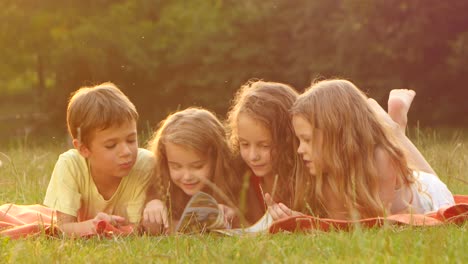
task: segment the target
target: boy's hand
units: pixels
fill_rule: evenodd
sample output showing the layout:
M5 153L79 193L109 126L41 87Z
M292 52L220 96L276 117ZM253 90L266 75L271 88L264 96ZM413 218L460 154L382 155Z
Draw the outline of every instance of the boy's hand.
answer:
M99 212L92 221L93 221L93 224L95 224L100 221L103 220L107 222L116 227L120 226L120 225L124 224L126 219L123 217L115 215L111 215L101 212Z
M162 226L167 230L169 229L169 225L167 209L163 202L161 200L155 199L147 203L144 209L143 214L143 226L152 233L157 230L160 230Z
M282 203L276 203L272 198L270 194L266 193L264 198L266 203L268 207L268 211L269 213L275 221L281 219L292 216L297 215L303 215L300 213L292 210Z

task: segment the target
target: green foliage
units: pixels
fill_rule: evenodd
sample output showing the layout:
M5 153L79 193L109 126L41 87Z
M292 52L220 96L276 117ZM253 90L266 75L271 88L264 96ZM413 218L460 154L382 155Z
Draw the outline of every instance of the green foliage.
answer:
M142 117L154 124L171 111L193 105L207 107L222 115L226 112L233 94L246 81L253 78L289 83L301 90L317 78L341 77L350 79L383 104L390 89L410 87L419 94L412 110L413 119L429 124L467 125L460 118L468 113L464 98L460 96L466 88L461 83L466 73L468 17L465 13L468 3L462 0L447 1L369 0L290 1L216 0L172 0L66 1L0 0L0 58L0 103L22 96L27 104L35 104L35 111L48 113L53 126L63 128L65 107L69 93L81 86L112 81L124 90L135 103Z

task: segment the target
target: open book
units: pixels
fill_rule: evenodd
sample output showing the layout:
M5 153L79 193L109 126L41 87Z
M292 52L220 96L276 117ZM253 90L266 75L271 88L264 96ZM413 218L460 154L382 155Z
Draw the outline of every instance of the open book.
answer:
M225 220L224 213L218 206L218 202L211 196L203 192L198 192L197 194L193 195L187 204L183 212L179 222L176 228L176 232L183 233L194 233L215 232L231 236L236 235L255 234L267 232L273 221L272 217L267 213L251 227L231 229L229 224Z

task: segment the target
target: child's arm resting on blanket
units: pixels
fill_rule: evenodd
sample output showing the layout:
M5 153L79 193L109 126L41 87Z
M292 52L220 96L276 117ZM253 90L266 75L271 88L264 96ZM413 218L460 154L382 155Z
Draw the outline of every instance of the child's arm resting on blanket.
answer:
M65 234L72 235L78 235L78 236L86 234L91 234L96 233L95 224L100 221L103 220L111 224L116 226L125 222L125 218L120 216L114 215L110 215L101 212L97 214L95 218L80 222L77 222L77 217L63 213L57 211L57 223L59 227Z

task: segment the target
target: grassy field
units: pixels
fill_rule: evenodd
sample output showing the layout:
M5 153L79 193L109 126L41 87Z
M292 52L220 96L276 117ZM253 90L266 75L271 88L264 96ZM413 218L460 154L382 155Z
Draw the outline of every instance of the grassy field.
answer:
M0 236L0 263L66 263L70 262L103 263L141 263L154 262L158 263L199 262L221 262L274 263L289 262L293 263L312 262L369 262L412 263L416 262L433 263L468 263L468 224L461 226L448 226L425 228L393 227L365 230L358 229L348 232L336 231L328 233L316 232L305 234L289 234L263 235L255 237L227 237L215 235L191 236L151 237L146 236L108 239L63 239L42 237L14 240ZM55 162L59 154L67 149L65 142L57 140L51 143L32 143L27 139L10 142L6 148L0 147L0 203L32 204L41 203ZM468 194L468 134L466 130L435 131L428 129L423 131L412 129L410 136L442 179L454 194Z

